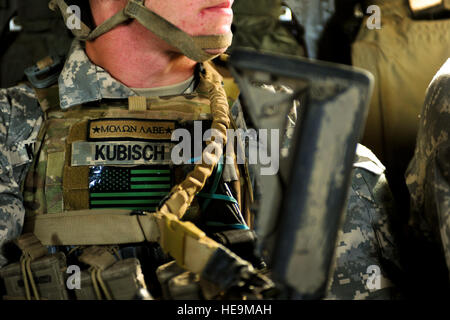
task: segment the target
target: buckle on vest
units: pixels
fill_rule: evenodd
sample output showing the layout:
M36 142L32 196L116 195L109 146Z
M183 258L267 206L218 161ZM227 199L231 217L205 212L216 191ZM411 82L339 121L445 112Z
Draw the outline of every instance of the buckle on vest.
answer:
M148 215L144 212L146 211L140 210L133 210L130 214L130 216L145 216Z
M56 56L49 56L39 61L34 65L25 69L24 72L30 82L35 88L40 89L47 88L56 83L63 66L63 62L61 57L54 55Z

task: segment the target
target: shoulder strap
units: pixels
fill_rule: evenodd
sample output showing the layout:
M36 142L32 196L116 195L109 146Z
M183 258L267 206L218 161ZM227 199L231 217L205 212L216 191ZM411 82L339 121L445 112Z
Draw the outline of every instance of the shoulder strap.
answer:
M51 109L58 108L60 104L59 97L58 78L63 62L60 57L51 56L47 56L29 68L25 69L25 73L31 86L34 90L39 103L44 113Z

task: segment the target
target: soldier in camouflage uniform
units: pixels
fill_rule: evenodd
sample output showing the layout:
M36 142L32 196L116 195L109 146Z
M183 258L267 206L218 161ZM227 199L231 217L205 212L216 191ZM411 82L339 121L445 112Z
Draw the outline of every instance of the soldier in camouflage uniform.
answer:
M395 231L393 227L395 219L395 208L393 198L384 174L385 168L371 151L362 145L357 146L357 158L355 162L345 220L341 229L338 234L337 246L335 254L335 267L328 293L327 299L396 299L402 296L395 277L401 268Z
M411 210L410 225L417 237L431 244L438 249L440 255L444 257L447 267L447 275L450 275L450 139L450 60L447 61L436 75L427 90L426 99L422 111L414 158L410 163L406 175L406 181L411 197ZM447 283L447 296L449 293L448 281L435 279L443 283ZM420 256L424 253L419 250L414 257ZM430 267L434 269L439 266L434 263ZM436 282L430 285L437 286Z
M12 88L0 90L0 163L0 189L1 193L0 200L0 247L2 250L6 242L17 237L21 234L25 213L21 191L21 187L30 164L31 160L27 151L31 152L38 133L39 128L42 122L42 113L35 99L34 91L29 87L25 85L22 85ZM7 261L0 251L0 266L5 265Z
M348 213L338 243L335 272L331 282L328 299L392 298L388 291L390 286L387 275L381 262L382 258L396 263L395 242L391 235L388 222L389 215L388 209L382 202L383 195L388 192L383 173L384 168L369 151L361 147L358 152L359 157L357 162L348 207ZM25 212L21 189L27 171L32 161L33 148L42 119L42 113L32 89L26 85L2 90L0 97L1 119L0 139L0 159L1 163L0 180L0 245L20 235ZM59 79L59 92L62 109L67 110L77 105L107 99L121 99L138 94L139 90L135 90L118 81L104 69L90 61L82 45L76 40L73 45L68 59ZM380 267L381 287L372 289L367 287L367 268L372 265ZM177 93L193 90L189 82L179 87ZM232 113L238 123L242 112L233 108ZM0 262L3 266L7 261L3 256ZM32 207L32 202L25 205Z
M0 91L0 163L0 250L4 249L6 244L21 234L26 210L32 212L46 210L42 203L35 201L45 191L39 186L61 180L61 176L46 175L45 182L39 180L32 186L27 185L24 189L33 195L24 199L23 194L25 178L33 161L33 157L42 141L37 140L44 116L42 110L49 106L43 101L38 102L35 90L28 84L22 84L18 86ZM59 77L59 94L60 106L62 110L70 110L79 105L95 102L126 99L132 96L149 96L154 97L179 95L192 93L198 83L198 73L202 72L195 61L195 57L191 60L180 62L186 64L187 69L191 68L191 74L187 73L185 80L174 83L166 83L148 88L136 85L133 89L115 78L103 68L93 63L87 54L84 44L75 39L64 67ZM217 31L211 29L206 32L218 32L219 36L224 29L229 31L231 24L231 9L224 8L225 14L214 12L206 15L205 22L213 24ZM161 50L168 60L173 59L188 59L177 50L166 43ZM221 46L212 53L204 53L202 48L199 60L205 61L204 55L211 58L226 50ZM193 14L208 8L209 2L198 3L190 9ZM4 251L0 255L0 267L5 266L8 262ZM193 5L185 1L181 3L177 2L177 7ZM173 10L168 8L161 2L158 10ZM111 1L115 6L125 5L127 1L115 2ZM92 1L98 6L106 4L99 1ZM183 15L182 10L178 10L178 16ZM56 202L62 195L55 195ZM171 78L173 73L166 78ZM33 194L38 194L35 199ZM47 195L52 196L50 191Z

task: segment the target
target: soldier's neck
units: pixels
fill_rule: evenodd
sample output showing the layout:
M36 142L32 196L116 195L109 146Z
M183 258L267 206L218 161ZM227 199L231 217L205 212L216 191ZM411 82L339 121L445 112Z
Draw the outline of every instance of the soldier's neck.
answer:
M166 43L147 31L140 28L138 33L127 26L123 28L118 27L92 42L86 42L86 52L91 61L105 69L115 78L127 86L134 88L152 88L176 84L186 80L192 76L194 72L196 63L183 55L177 53Z

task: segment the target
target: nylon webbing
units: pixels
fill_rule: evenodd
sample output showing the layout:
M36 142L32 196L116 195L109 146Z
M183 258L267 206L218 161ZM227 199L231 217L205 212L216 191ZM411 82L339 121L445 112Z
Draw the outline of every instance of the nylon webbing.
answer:
M117 26L131 19L130 18L130 17L126 15L124 10L121 10L116 14L94 29L90 34L86 36L86 40L92 41L93 40Z
M181 222L175 215L157 213L141 215L130 215L131 211L121 210L103 209L99 210L90 210L72 211L59 214L46 214L26 217L24 228L25 232L33 232L40 241L46 246L57 245L100 245L134 243L147 241L152 242L159 242L164 250L170 254L176 260L178 264L193 272L200 273L206 265L209 259L220 245L206 236L202 231L189 222Z
M131 211L127 210L120 210L103 209L99 210L91 210L71 211L58 214L49 214L27 217L24 229L29 232L33 232L40 241L46 246L53 245L102 245L113 244L136 243L147 241L157 241L159 236L158 225L152 215L130 215Z
M66 24L69 18L73 16L72 12L67 10L69 6L66 4L64 0L51 0L49 3L49 8L54 11L58 8L59 8ZM82 40L88 39L87 38L91 32L91 29L85 24L81 21L80 22L80 28L74 28L71 30L76 37Z
M131 111L142 112L147 110L147 101L146 97L140 96L130 96L128 99L128 109Z

